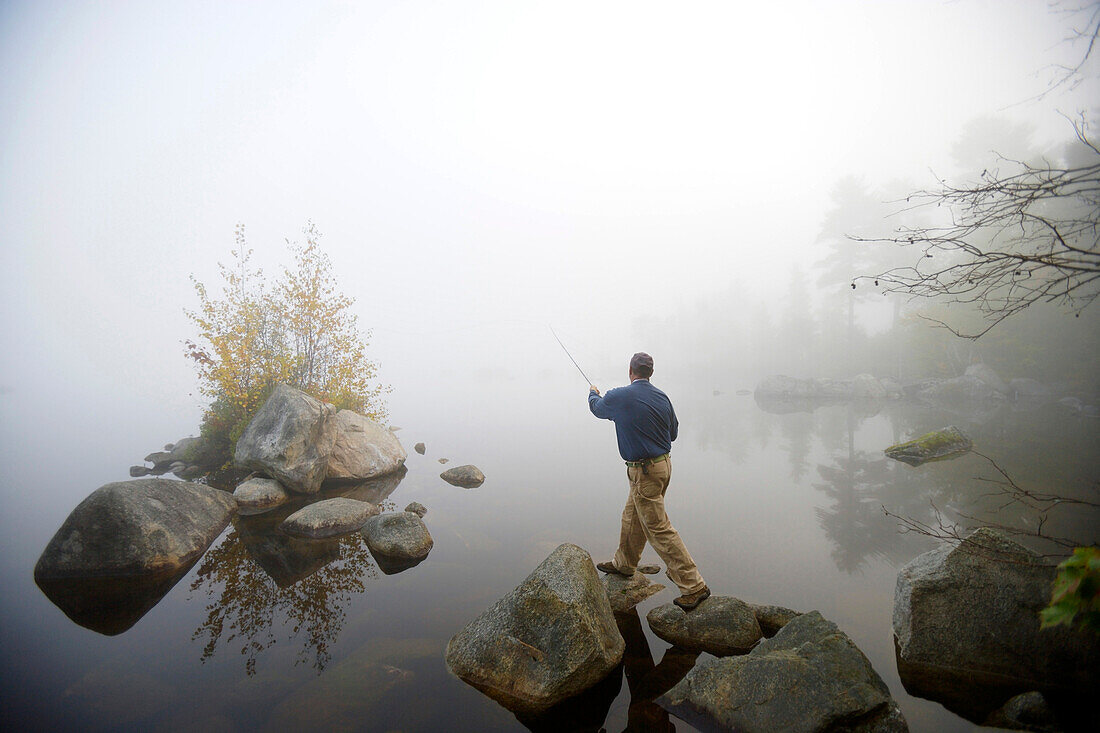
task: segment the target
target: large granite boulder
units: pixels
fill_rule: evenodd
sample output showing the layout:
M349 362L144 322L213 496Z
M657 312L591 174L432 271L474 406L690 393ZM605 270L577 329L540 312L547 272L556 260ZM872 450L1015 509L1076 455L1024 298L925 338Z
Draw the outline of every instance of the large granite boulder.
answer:
M104 485L92 493L73 510L46 547L35 568L36 580L62 580L68 578L147 575L177 570L196 560L227 525L237 505L231 494L201 485L160 478L144 478Z
M239 465L265 474L278 480L284 487L299 493L316 493L327 474L329 456L332 450L335 434L333 427L336 409L286 385L277 385L272 394L255 415L237 442L234 460Z
M900 677L908 692L937 701L978 723L1013 695L1034 691L1065 698L1100 685L1100 635L1064 627L1040 629L1039 611L1048 604L1057 570L1040 556L994 530L982 527L957 546L946 545L918 556L899 571L895 593L893 621Z
M762 641L748 655L701 660L688 675L657 702L678 717L704 730L770 733L774 731L812 732L881 733L909 730L885 683L849 637L815 611L794 618L772 638Z
M34 569L35 581L51 601L76 623L101 633L115 635L131 627L177 583L227 525L236 507L230 494L201 485L165 479L148 478L108 484L96 490L75 508L45 548Z
M617 627L608 599L589 554L573 544L562 544L518 586L451 638L445 656L449 671L516 713L538 713L595 685L619 665L626 645Z
M395 434L385 427L350 410L341 410L336 414L333 426L334 440L328 462L327 477L334 479L368 479L391 473L404 464L407 454Z
M665 589L664 585L657 583L652 583L642 572L636 572L628 578L615 573L610 573L603 576L602 582L606 590L609 602L613 611L621 613L629 611L642 601L656 594Z
M276 480L263 478L253 478L239 484L234 491L233 495L237 502L240 513L245 515L263 513L288 502L292 497Z
M1009 387L992 368L982 363L976 363L969 366L965 371L965 375L975 377L979 379L994 390L1006 396L1009 391Z
M753 611L746 603L736 598L727 596L710 596L689 613L670 603L651 609L646 617L651 629L659 638L682 648L710 653L716 656L724 656L747 653L762 637L761 628Z
M340 497L311 503L289 516L279 525L279 529L288 535L312 539L321 539L339 536L358 530L373 516L381 510L371 503Z
M371 518L366 522L362 532L372 555L403 560L423 559L433 547L434 542L420 515L410 511L385 513Z
M888 447L884 452L886 456L916 467L924 463L956 457L971 450L973 446L973 442L955 426L948 426L925 434L915 439Z

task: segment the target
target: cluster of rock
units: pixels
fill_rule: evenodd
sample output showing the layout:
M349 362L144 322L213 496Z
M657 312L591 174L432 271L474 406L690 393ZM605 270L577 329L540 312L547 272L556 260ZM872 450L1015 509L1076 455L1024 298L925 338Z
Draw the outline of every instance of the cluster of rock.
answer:
M846 380L819 378L798 379L782 375L773 375L762 380L755 389L755 397L762 406L780 406L785 402L823 402L847 400L892 400L905 398L933 405L950 406L968 406L1007 403L1029 407L1057 401L1068 412L1088 417L1100 417L1100 409L1073 396L1057 397L1059 390L1030 378L1002 379L989 365L977 363L969 366L963 375L945 379L933 378L914 381L904 385L889 377L878 379L868 374L861 374Z
M172 473L183 480L190 480L205 475L217 467L205 462L205 439L201 437L188 437L165 445L162 450L151 453L143 459L152 466L135 465L129 468L130 477L160 476L166 473Z
M830 731L905 731L907 726L887 688L850 639L818 613L802 614L775 606L754 606L731 597L711 596L688 614L671 603L652 609L646 618L655 634L688 652L707 652L719 658L703 661L657 702L674 714L706 730L768 731L784 729ZM637 573L631 578L608 575L601 584L589 554L575 545L561 544L526 580L462 629L449 641L444 658L450 671L521 717L542 714L599 685L617 670L626 647L614 614L632 609L633 605L661 588ZM774 636L765 640L764 627Z
M1063 627L1040 629L1039 611L1048 604L1056 569L1040 556L994 530L982 527L956 546L946 545L917 557L898 572L893 614L898 667L903 685L912 694L941 702L945 707L979 724L1004 725L1006 720L1037 715L1045 706L1041 701L1062 702L1059 713L1069 728L1077 728L1084 721L1096 724L1093 702L1080 693L1100 686L1100 637L1091 632Z

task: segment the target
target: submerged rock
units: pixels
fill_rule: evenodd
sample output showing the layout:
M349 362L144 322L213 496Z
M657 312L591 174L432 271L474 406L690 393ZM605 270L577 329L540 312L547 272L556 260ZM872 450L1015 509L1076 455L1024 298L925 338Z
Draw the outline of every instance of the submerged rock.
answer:
M234 460L238 465L255 470L276 479L289 490L300 493L317 493L327 473L327 462L334 441L333 420L336 408L321 402L298 390L280 384L252 419L237 443Z
M358 530L366 523L368 519L380 511L378 507L367 502L341 497L320 501L310 504L289 516L280 524L279 529L289 535L314 539L330 538Z
M1039 611L1048 604L1056 569L1036 554L989 528L978 529L956 547L946 545L917 557L899 571L895 593L893 623L900 677L909 693L935 700L978 724L1009 698L1022 692L1039 691L1071 699L1080 691L1100 686L1100 635L1065 627L1040 629Z
M393 432L363 416L349 410L340 410L335 416L333 424L334 440L328 459L326 477L332 479L368 479L391 473L403 465L407 457L405 450Z
M290 501L291 496L277 480L262 478L252 478L242 483L234 490L233 495L237 502L241 514L254 514L263 513Z
M602 579L612 610L616 612L625 612L633 608L639 603L665 589L665 585L653 583L640 572L636 572L629 578L613 573L605 574Z
M366 522L362 533L372 554L376 557L382 556L398 560L420 560L427 556L433 546L434 542L426 526L419 515L408 511L382 514L373 517Z
M450 469L440 474L441 478L453 485L465 488L475 488L481 485L485 480L485 475L476 466L470 465L465 465Z
M681 648L706 652L718 656L724 656L747 653L762 637L762 631L755 615L746 603L736 598L725 596L713 596L701 602L693 611L686 612L672 603L652 608L647 615L649 626L658 637Z
M956 426L948 426L938 430L927 433L913 440L889 447L884 452L886 456L917 467L923 463L955 457L971 450L974 444Z
M588 553L576 545L562 544L518 586L451 638L444 657L451 672L509 709L523 714L542 712L600 682L619 664L626 645L617 627L607 596Z
M762 641L748 655L700 661L685 678L657 701L678 717L703 730L770 733L774 731L800 731L884 733L909 730L885 683L849 637L815 611L796 617L773 638Z

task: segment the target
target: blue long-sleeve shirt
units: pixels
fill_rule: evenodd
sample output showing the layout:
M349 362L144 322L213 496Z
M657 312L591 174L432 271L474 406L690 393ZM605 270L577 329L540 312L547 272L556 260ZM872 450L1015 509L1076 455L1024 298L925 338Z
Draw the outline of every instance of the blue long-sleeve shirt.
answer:
M636 379L630 385L612 389L602 396L590 391L588 398L590 410L597 418L614 420L620 456L626 461L636 461L659 456L669 452L678 432L678 422L670 400L664 392L654 386L646 379Z

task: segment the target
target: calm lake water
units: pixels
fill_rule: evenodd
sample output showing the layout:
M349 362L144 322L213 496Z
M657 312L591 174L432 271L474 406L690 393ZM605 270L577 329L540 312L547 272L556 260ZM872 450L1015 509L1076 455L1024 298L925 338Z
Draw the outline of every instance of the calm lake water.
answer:
M276 539L263 518L235 520L200 562L127 632L107 637L74 624L35 587L31 572L40 552L77 501L105 482L128 479L127 466L184 433L147 434L125 429L87 432L78 420L53 439L74 448L44 465L41 439L5 433L6 493L17 514L7 516L3 565L3 724L8 730L193 730L314 729L433 731L525 730L514 715L447 673L442 651L453 633L515 586L562 541L579 544L599 560L612 556L626 490L625 470L616 454L613 426L588 414L584 386L575 374L523 380L504 376L476 386L443 385L429 395L393 395L390 418L410 455L400 484L372 488L392 507L421 502L436 546L417 567L390 576L379 570L358 534L310 548ZM696 384L653 380L673 398L681 423L668 502L670 515L715 593L821 613L850 635L887 683L914 731L961 731L975 728L937 703L907 696L896 671L890 623L897 568L936 543L899 532L880 507L928 521L931 502L950 514L993 512L990 462L976 455L914 468L882 458L884 446L953 423L1022 486L1080 496L1094 490L1100 467L1100 421L1071 416L1055 407L967 416L900 404L822 406L812 412L770 413L736 390L753 384ZM628 642L627 669L603 685L576 717L609 731L662 728L663 712L642 700L631 704L631 684L664 658L663 670L684 671L692 663L649 632L644 613L676 595L670 588L638 606L640 619L624 619ZM1085 540L1097 538L1097 515L1070 510L1047 524L1050 532ZM440 458L480 466L488 480L468 491L442 482ZM997 515L1004 521L1029 522L1029 514L1009 508ZM672 717L676 731L693 729ZM649 548L642 562L659 562ZM426 456L411 450L423 440Z

